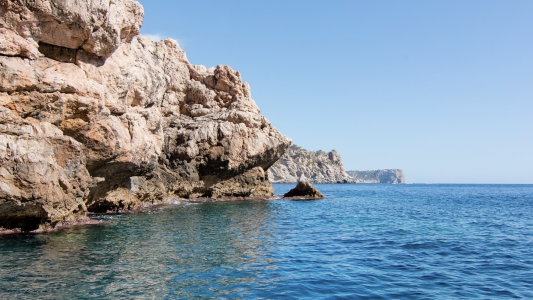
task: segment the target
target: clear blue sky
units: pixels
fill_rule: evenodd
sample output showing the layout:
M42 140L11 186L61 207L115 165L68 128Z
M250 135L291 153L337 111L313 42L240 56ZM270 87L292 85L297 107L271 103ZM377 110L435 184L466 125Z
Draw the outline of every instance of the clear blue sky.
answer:
M492 1L488 0L454 1L391 0L387 1L279 1L181 1L141 0L146 12L141 33L179 40L191 63L211 66L226 64L241 72L244 80L250 82L253 98L273 125L297 144L309 150L339 150L347 170L364 170L388 168L401 168L406 172L407 182L415 183L533 183L533 1Z

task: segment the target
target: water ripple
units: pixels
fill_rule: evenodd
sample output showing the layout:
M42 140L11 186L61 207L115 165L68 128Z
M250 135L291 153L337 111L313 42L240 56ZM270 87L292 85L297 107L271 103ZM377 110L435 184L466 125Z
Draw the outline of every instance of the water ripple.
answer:
M0 295L7 299L192 299L196 298L241 299L501 299L517 298L533 299L533 192L532 185L317 185L328 198L321 201L266 201L188 204L178 202L164 209L139 214L96 217L102 222L96 226L73 228L50 234L0 237ZM275 185L278 195L288 191L292 185Z

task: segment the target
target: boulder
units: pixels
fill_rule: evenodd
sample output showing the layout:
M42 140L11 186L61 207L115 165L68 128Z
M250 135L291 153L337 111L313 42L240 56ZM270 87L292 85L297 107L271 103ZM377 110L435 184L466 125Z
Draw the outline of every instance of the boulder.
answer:
M300 181L296 186L295 188L291 189L288 193L284 194L284 198L287 199L310 199L308 200L316 199L320 199L324 198L324 195L313 186L310 182L306 181Z
M361 183L383 183L398 184L402 184L406 183L405 175L403 170L397 169L381 169L383 170L360 171L346 171L352 177L354 182Z

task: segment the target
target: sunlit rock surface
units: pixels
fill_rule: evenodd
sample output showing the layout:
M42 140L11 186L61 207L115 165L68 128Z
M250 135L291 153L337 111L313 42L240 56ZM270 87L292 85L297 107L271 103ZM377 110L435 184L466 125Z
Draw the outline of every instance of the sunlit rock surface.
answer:
M59 223L85 219L87 211L94 212L115 211L161 201L167 197L269 197L274 193L266 172L285 152L292 141L276 130L260 112L252 97L249 85L242 81L240 73L222 65L212 68L190 64L183 50L172 39L156 42L138 34L143 19L143 7L138 3L130 0L40 1L17 1L3 0L0 6L0 229L21 228L25 230L52 227Z

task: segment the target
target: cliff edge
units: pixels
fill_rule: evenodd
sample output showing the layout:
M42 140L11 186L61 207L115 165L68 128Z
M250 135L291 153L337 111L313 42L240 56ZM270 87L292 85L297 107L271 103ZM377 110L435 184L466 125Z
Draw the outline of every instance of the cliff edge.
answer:
M60 224L86 219L86 213L126 209L160 201L168 197L268 197L274 193L266 171L283 155L292 141L276 130L260 112L252 97L249 85L242 81L240 73L222 65L212 68L190 64L183 50L171 39L155 42L138 34L144 12L140 3L130 0L41 1L19 0L0 0L0 230L18 228L26 231L51 228Z

